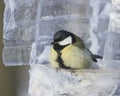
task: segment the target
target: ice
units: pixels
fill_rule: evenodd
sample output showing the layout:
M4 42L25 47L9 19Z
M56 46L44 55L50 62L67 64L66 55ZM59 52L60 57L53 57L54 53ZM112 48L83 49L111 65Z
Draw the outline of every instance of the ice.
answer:
M104 56L104 60L103 60L105 64L105 68L112 69L120 69L120 51L119 53L120 47L120 39L119 41L120 35L120 29L119 31L120 27L120 21L119 23L120 19L119 21L120 13L119 9L120 11L120 5L118 4L120 4L118 0L112 0L112 5L110 19L109 30L109 34L108 34L105 46Z
M97 37L95 33L98 25L98 20L99 14L98 13L100 8L99 3L101 1L97 0L91 1L93 0L90 1L90 6L91 6L93 10L92 15L90 19L90 39L88 40L90 40L92 44L90 48L91 51L95 54L97 54L99 49L100 49L98 42L98 41Z
M39 5L40 5L38 10L37 19L40 19L38 20L37 21L37 28L36 32L37 36L36 35L37 43L37 53L38 51L37 57L42 56L40 56L42 52L44 47L41 47L41 43L42 41L39 40L39 36L40 37L45 36L43 35L51 34L52 37L53 35L53 34L59 30L66 30L72 32L77 35L81 37L84 41L85 42L87 47L90 48L93 53L103 55L103 49L102 51L101 49L101 45L99 44L100 40L104 45L104 42L103 38L100 38L98 37L100 32L96 32L98 31L99 22L103 20L99 20L99 15L100 8L98 8L99 6L99 2L98 5L92 4L93 1L91 1L91 5L89 5L89 1L87 0L84 1L80 0L77 1L67 0L64 1L62 0L61 1L53 0L50 2L47 0L44 1L41 1ZM104 33L105 31L104 35L107 31L107 26L105 30L104 30L103 27L100 28ZM108 25L108 21L107 23L104 25ZM84 8L80 8L83 6L84 6ZM105 4L107 3L109 2L105 2ZM66 6L63 5L65 4ZM101 50L101 52L99 51ZM66 2L68 3L65 3ZM45 11L46 10L48 11ZM92 10L94 11L91 11ZM94 42L95 41L97 42Z
M52 1L46 0L42 0L40 6L42 9L41 8L41 13L40 17L53 16L53 17L65 15L69 15L68 16L72 14L79 14L81 18L82 17L86 17L89 13L90 12L86 9L90 8L88 6L88 0L79 0L75 1L71 0L50 0Z
M118 0L112 0L112 4L117 5L119 5L120 3L120 1Z
M32 44L30 55L30 59L29 64L35 64L36 62L35 63L36 59L36 48L37 46L35 42Z
M102 18L104 18L109 17L111 10L111 3L107 3L104 7L102 11L101 10L101 14L100 14Z
M29 59L30 61L29 55L30 57L31 46L27 45L29 46L16 46L18 47L14 46L10 47L5 47L3 50L3 61L6 66L10 66L23 65L28 65Z
M3 53L5 53L3 57L10 57L8 56L12 54L9 54L12 49L12 48L16 50L21 50L24 46L24 50L28 45L29 47L29 52L26 58L29 58L26 63L28 64L32 62L37 62L38 58L42 57L43 58L41 55L46 47L46 46L50 46L51 41L53 36L56 31L62 30L66 30L72 32L80 37L84 41L86 45L94 54L98 54L103 55L104 53L104 49L105 39L108 31L109 17L110 4L110 0L94 0L96 1L90 0L79 0L75 1L71 0L59 0L61 1L55 0L50 0L52 1L46 0L40 0L42 1L36 0L31 0L28 2L25 0L21 2L21 0L15 1L16 0L7 2L8 1L4 0L6 5L5 11L4 28L4 35L3 33L5 49ZM14 54L18 54L19 58L19 59L10 58L12 59L4 58L4 62L6 65L12 61L17 65L17 63L21 65L22 63L24 53L18 53L24 51L15 51L11 53ZM36 48L33 47L34 43L36 46ZM38 62L41 63L41 61ZM37 51L32 51L35 50Z
M3 40L4 38L3 61L6 66L24 65L29 64L31 65L30 74L29 95L32 96L92 96L109 96L120 95L120 70L119 72L120 66L120 39L119 41L120 35L120 24L119 20L120 14L120 0L112 0L112 5L110 0L28 0L4 0L5 4L4 27ZM94 69L86 70L77 71L76 74L71 74L70 70L64 70L62 69L57 72L56 69L52 69L49 63L49 59L50 45L53 38L54 33L60 30L66 30L72 32L80 37L85 43L87 48L89 48L94 54L98 54L103 56L103 61L99 60L98 64L93 65Z
M117 96L117 95L119 96L120 86L120 71L116 71L100 70L95 71L91 70L78 71L74 74L71 75L71 72L66 70L59 70L58 72L54 69L48 66L46 67L43 65L33 65L31 70L30 71L30 79L29 92L29 96L42 96L40 95L47 96Z
M4 0L5 4L4 21L4 25L3 40L4 44L3 55L3 61L6 66L25 65L29 64L30 56L31 46L34 41L35 43L35 38L36 24L35 20L37 11L36 12L38 4L38 0L28 0L30 1L24 0Z
M120 87L119 89L120 84L119 75L120 71L116 70L107 70L108 67L113 67L113 69L117 69L118 64L117 66L113 65L113 63L119 64L109 59L114 56L115 51L114 53L113 51L116 47L118 51L119 49L119 41L114 47L114 49L112 44L118 40L119 36L118 34L114 34L108 33L109 17L111 5L110 0L94 0L96 1L91 0L88 2L86 1L87 4L91 3L90 4L85 10L82 15L77 14L73 12L69 11L65 8L65 13L63 10L64 6L63 8L62 4L64 5L63 1L59 1L59 3L55 0L53 3L52 0L49 4L47 0L42 2L43 6L42 4L41 10L43 10L37 13L42 13L37 16L40 17L40 21L38 21L37 26L39 27L37 31L37 36L40 38L37 38L37 58L39 64L33 65L31 66L30 75L29 95L32 96L42 96L40 95L49 96L101 96L110 96L119 95L120 93ZM49 45L50 41L49 43L46 42L52 40L52 37L50 40L46 40L40 39L41 35L46 36L48 32L52 36L57 31L62 29L67 30L81 37L84 41L86 45L93 53L102 55L104 54L104 63L100 61L99 62L97 66L100 68L96 68L89 70L87 70L77 71L75 75L71 74L71 72L67 70L60 69L57 73L56 69L52 69L49 64L42 65L45 61L46 63L47 57L48 59L47 54L49 49ZM50 8L49 11L44 11L46 7ZM56 5L59 5L58 11L56 11ZM70 8L72 11L72 8L74 9L74 6ZM106 64L105 60L108 60ZM117 51L116 51L117 54L119 52ZM115 56L117 59L119 58ZM77 3L80 4L81 2ZM74 1L71 2L74 3ZM82 0L77 0L80 1ZM68 5L70 4L69 2ZM55 11L50 11L53 10ZM107 42L106 40L107 37ZM40 46L42 45L43 47ZM105 52L104 50L105 47ZM105 68L104 70L102 69Z
M12 1L8 0L8 1L4 0L6 7L5 6L4 25L4 31L3 36L4 42L3 57L3 61L7 66L12 65L16 65L29 64L31 61L35 63L38 59L41 55L46 47L46 46L50 46L52 39L54 33L59 30L66 30L72 32L80 37L84 41L86 45L94 54L98 54L104 56L104 61L103 65L104 67L105 65L107 69L108 64L111 66L108 61L116 62L119 63L119 53L113 52L114 48L112 43L114 38L116 38L115 42L119 40L117 38L116 35L119 35L119 8L119 0L112 0L112 8L111 5L111 0L79 0L75 1L71 0L50 0L52 1L46 0L30 0L29 2L25 0L17 0L19 1L14 0ZM36 51L32 52L34 50L32 46L35 42L36 44ZM15 54L20 58L16 58L12 57L10 59L11 53L13 57ZM117 50L119 50L119 43L116 43L115 47L116 46L118 45ZM26 57L25 62L23 57ZM35 56L34 60L31 58ZM111 54L108 57L107 54ZM109 22L109 17L110 15L110 20ZM13 62L15 64L10 64ZM108 31L108 27L109 25L109 29ZM111 15L108 14L110 14L111 11ZM47 58L46 61L48 61ZM118 66L117 63L116 66ZM107 32L110 31L109 33ZM43 37L46 36L48 37Z
M50 46L46 46L43 52L38 58L37 63L40 64L48 64L49 62L50 50Z

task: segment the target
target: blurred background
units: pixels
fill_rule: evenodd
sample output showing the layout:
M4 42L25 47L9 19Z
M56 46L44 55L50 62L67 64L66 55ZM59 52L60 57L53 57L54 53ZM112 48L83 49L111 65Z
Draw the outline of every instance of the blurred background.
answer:
M12 67L5 67L3 63L2 62L2 54L3 42L2 38L3 28L3 18L4 12L3 14L4 10L4 4L3 0L0 0L0 96L27 96L28 87L29 81L29 66L20 66L14 67L16 66Z

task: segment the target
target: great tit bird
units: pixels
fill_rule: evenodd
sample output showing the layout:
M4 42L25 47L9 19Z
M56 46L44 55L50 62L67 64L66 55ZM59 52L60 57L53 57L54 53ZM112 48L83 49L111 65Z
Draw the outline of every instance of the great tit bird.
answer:
M76 35L70 32L63 30L61 30L59 31L54 34L53 41L51 44L50 57L50 62L52 67L55 68L73 69L87 69L91 67L92 63L92 61L97 62L97 58L102 59L102 56L92 54L92 52L88 49L86 47L83 41Z

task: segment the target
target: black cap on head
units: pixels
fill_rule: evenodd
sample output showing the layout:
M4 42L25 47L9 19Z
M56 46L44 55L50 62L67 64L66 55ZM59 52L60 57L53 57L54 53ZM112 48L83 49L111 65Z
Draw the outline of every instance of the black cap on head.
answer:
M57 31L54 35L54 42L58 42L61 41L70 36L72 37L72 41L74 44L75 40L75 35L72 33L65 30L59 30L61 31Z

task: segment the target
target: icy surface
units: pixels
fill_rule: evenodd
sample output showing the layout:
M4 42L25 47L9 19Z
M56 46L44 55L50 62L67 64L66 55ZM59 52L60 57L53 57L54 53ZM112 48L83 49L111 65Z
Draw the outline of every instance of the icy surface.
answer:
M95 1L91 0L90 2L90 6L91 6L93 10L92 15L90 19L90 39L88 40L90 40L92 44L90 48L91 51L95 54L97 54L99 49L100 49L100 47L99 42L95 33L97 30L97 28L99 20L98 17L99 19L99 12L100 8L99 3L100 5L100 0L93 0Z
M46 0L39 2L39 5L37 17L37 28L36 33L37 45L37 49L36 49L38 54L36 54L37 56L37 61L39 57L43 57L42 58L45 56L41 56L43 52L46 47L41 47L41 42L44 42L38 38L48 34L49 36L49 33L52 37L54 33L59 30L67 30L77 35L81 38L82 38L88 48L95 54L103 55L104 51L105 40L108 30L110 7L111 5L110 0L101 1L103 0L81 0L74 1L70 0L65 0L57 1L59 0L54 0L48 1L50 0ZM52 39L51 39L47 41L52 41ZM47 46L51 43L47 43L49 44L45 46ZM81 6L84 6L82 9ZM65 7L64 5L65 3ZM103 24L104 22L104 26ZM43 44L42 46L44 46ZM45 11L46 10L48 11ZM46 60L47 62L47 59Z
M119 40L120 36L120 1L118 0L112 0L112 5L110 19L109 27L109 31L106 42L105 46L104 57L104 63L106 68L113 69L120 69L120 51L119 53L120 47L120 38Z
M94 70L78 71L74 74L72 74L72 76L70 71L63 70L59 70L58 72L54 69L50 68L49 66L45 66L41 65L37 64L39 65L33 65L30 71L30 77L29 94L31 96L119 96L120 94L120 71L117 71L117 70L113 72L113 71L98 70L96 71Z
M120 69L119 62L120 64L119 58L120 60L119 46L120 44L119 39L120 35L119 28L120 30L119 18L120 16L119 11L120 9L119 4L119 0L113 0L111 5L111 0L79 0L75 1L71 0L50 0L52 1L46 0L30 0L29 2L25 0L12 0L14 1L8 0L4 0L5 4L4 25L4 31L3 36L4 40L3 59L4 64L8 66L13 65L23 65L35 63L39 64L47 62L48 63L49 62L48 58L46 54L49 51L46 51L46 46L50 46L52 39L54 33L59 30L67 30L79 36L85 43L88 48L95 54L104 55L104 62L102 66L106 68ZM108 24L109 26L109 31L108 28ZM109 22L109 18L110 16L110 20ZM115 65L112 64L115 63Z
M38 0L8 0L4 0L5 4L4 21L4 29L3 36L4 42L3 57L3 61L5 65L10 66L21 65L28 64L30 60L30 56L31 46L32 44L35 40L35 34L36 28L35 24L36 24L35 20L37 12Z
M120 69L116 66L119 66L120 63L118 59L117 62L113 61L112 60L115 56L116 58L115 60L119 58L119 53L116 57L116 53L120 52L118 51L114 51L115 48L119 49L119 42L117 43L113 43L119 40L119 34L113 33L112 36L110 32L109 31L107 38L106 45L105 42L106 36L108 31L109 17L111 5L110 0L89 0L90 2L87 0L84 1L78 0L77 4L81 6L83 6L82 5L86 7L83 12L79 7L75 13L72 9L77 8L76 1L68 0L64 0L64 2L67 2L65 8L64 5L63 0L57 2L57 0L52 0L49 4L47 0L41 2L41 11L39 8L37 18L40 18L40 21L37 22L37 36L39 37L44 36L48 33L52 35L57 31L63 29L70 31L76 34L82 38L86 44L87 47L94 53L102 55L104 54L105 56L104 61L106 62L102 63L98 63L100 69L96 70L92 69L90 70L86 70L78 71L74 74L71 74L71 72L66 70L62 70L62 69L57 72L57 70L50 67L49 64L43 65L38 64L34 65L31 65L30 75L29 94L31 96L85 96L115 96L120 95L120 71L118 70L105 70L107 68ZM47 42L53 39L47 40L44 43L43 40L39 38L37 38L37 53L38 51L37 57L38 63L48 62L47 61L47 55L49 48L49 42ZM78 9L82 12L80 14L78 13ZM105 44L105 52L103 49ZM71 6L71 1L73 7L68 7ZM47 10L48 7L49 11L45 11L43 10ZM71 9L72 10L68 10L67 8ZM114 23L109 23L112 25ZM104 70L102 68L105 68ZM43 47L40 46L42 45Z
M116 70L106 70L109 69L120 69L120 39L119 41L120 35L120 19L119 21L120 13L120 0L112 0L112 6L111 4L111 0L4 0L5 4L4 27L3 40L4 38L3 61L7 66L16 65L31 64L30 75L29 95L32 96L115 96L120 95L120 72ZM72 32L80 37L84 41L86 45L93 53L98 54L104 56L103 62L101 64L101 60L97 65L96 63L96 68L90 70L78 71L74 74L71 75L71 71L61 70L57 71L49 66L49 59L50 45L53 38L53 34L59 30L66 30ZM93 70L97 68L99 70ZM110 16L110 21L108 20ZM107 29L109 25L109 30Z
M50 50L50 46L46 46L43 52L38 58L38 59L37 63L42 64L48 64L49 62Z
M94 54L98 54L103 56L104 52L105 39L108 31L109 18L110 8L111 5L110 0L76 0L50 0L30 0L29 2L25 0L12 0L14 1L8 0L9 1L4 0L6 5L5 9L4 24L4 31L3 36L4 40L3 59L3 61L7 66L14 65L30 64L35 63L40 64L42 63L49 62L48 57L46 57L45 53L49 53L45 48L50 45L54 33L59 30L66 30L72 32L82 38L86 45Z

